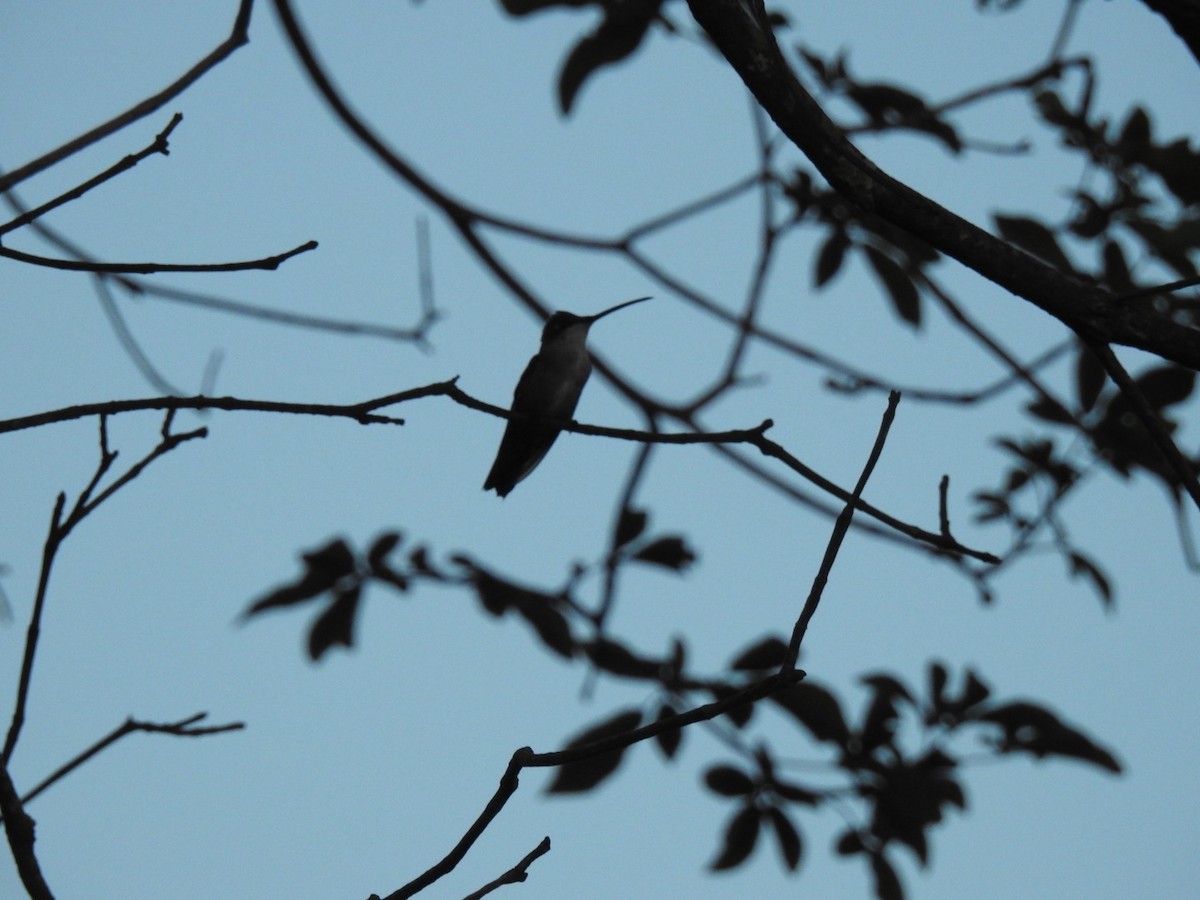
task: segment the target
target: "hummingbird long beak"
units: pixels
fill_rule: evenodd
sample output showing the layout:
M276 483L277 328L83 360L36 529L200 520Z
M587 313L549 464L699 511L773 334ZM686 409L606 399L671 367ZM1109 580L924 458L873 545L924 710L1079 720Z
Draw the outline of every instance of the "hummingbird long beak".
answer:
M642 297L622 303L589 317L585 317L590 324L595 322L603 317L632 305L651 299L651 297Z

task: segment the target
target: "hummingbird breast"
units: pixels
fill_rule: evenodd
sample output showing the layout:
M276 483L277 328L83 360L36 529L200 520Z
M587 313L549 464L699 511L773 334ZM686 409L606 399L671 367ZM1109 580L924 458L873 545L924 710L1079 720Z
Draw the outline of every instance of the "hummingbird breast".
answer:
M591 370L590 359L584 345L573 346L574 342L553 342L539 351L528 364L515 390L512 406L514 412L566 421L572 417ZM509 419L496 459L484 485L484 490L495 489L499 496L505 496L540 463L561 432L561 425L536 419Z

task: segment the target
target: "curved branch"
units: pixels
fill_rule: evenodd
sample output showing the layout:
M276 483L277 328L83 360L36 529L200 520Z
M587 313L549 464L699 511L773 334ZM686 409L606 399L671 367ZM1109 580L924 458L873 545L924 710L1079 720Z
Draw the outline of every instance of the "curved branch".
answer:
M133 122L154 112L173 99L244 44L249 43L248 30L254 0L241 0L231 31L223 42L173 83L105 123L7 174L0 175L0 193L112 134Z
M274 270L291 257L316 249L318 242L311 240L283 253L254 260L209 264L152 263L118 263L55 259L31 254L0 246L0 256L21 262L62 270L112 274L122 273L147 274L162 272L217 272L255 270Z
M1136 347L1200 371L1200 336L1194 328L1119 302L1106 290L1062 272L967 221L883 172L850 142L798 80L781 53L759 3L736 0L688 0L692 14L783 133L811 160L829 183L849 201L916 236L996 284L1029 301L1087 338Z

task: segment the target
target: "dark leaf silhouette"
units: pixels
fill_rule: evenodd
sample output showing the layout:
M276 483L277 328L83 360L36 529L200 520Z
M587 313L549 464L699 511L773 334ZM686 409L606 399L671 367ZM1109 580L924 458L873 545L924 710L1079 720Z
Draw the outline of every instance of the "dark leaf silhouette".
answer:
M585 81L600 68L617 62L632 54L638 47L657 15L658 3L641 0L641 2L627 2L608 5L605 10L606 16L597 28L578 42L567 57L559 77L559 94L560 108L564 115L570 113L578 93Z
M339 644L348 648L353 645L353 631L361 597L361 584L356 583L343 590L337 591L333 602L315 620L310 630L308 642L308 653L311 659L316 660L332 647Z
M1180 138L1167 145L1150 147L1144 158L1144 163L1159 175L1168 188L1182 204L1189 205L1200 203L1200 153L1192 149L1187 139Z
M575 762L561 766L547 789L547 793L576 793L591 790L617 769L627 748L612 750ZM564 749L576 749L629 732L641 725L643 714L638 710L625 710L578 734L569 741Z
M826 240L819 251L814 276L814 286L820 288L830 281L840 269L844 260L846 251L851 243L845 231L840 228L835 228Z
M626 507L622 512L616 531L615 540L616 547L624 546L641 535L647 526L648 520L648 515L645 511Z
M706 772L704 777L705 783L709 789L720 795L728 797L735 797L749 795L754 791L755 783L751 777L739 769L729 765L720 765L709 768Z
M865 846L861 835L858 831L852 830L847 830L841 834L835 843L835 851L838 855L847 856L855 855L865 851Z
M739 729L745 727L752 718L754 707L753 703L744 703L732 707L725 712L724 716ZM712 691L714 698L719 701L726 700L738 692L733 687L713 687Z
M677 571L681 571L695 561L696 557L694 553L687 545L681 536L668 536L657 539L633 554L635 559L667 568Z
M670 728L655 735L655 740L666 759L673 759L681 744L683 733L683 728ZM678 712L670 703L664 703L660 708L655 721L659 722L674 717Z
M637 678L652 679L656 677L663 667L662 661L640 657L634 654L623 645L605 638L599 638L584 646L584 651L597 667L612 674Z
M894 868L881 852L871 854L870 859L872 871L874 876L876 897L880 900L903 900L904 894L900 880Z
M1105 369L1096 355L1085 345L1080 343L1077 349L1075 369L1076 388L1080 410L1086 412L1093 408L1107 379Z
M252 604L243 615L249 617L270 608L293 605L312 599L334 587L339 581L355 572L355 560L352 552L344 540L338 539L315 551L301 555L306 569L300 579L277 589Z
M1042 223L1029 217L1011 216L996 214L994 220L1001 235L1004 239L1039 258L1062 271L1072 271L1072 267L1053 232Z
M1102 570L1091 560L1083 554L1076 551L1067 553L1072 575L1086 577L1092 584L1106 608L1110 608L1113 600L1113 593L1109 580Z
M1140 162L1145 156L1151 144L1151 135L1152 129L1149 117L1145 110L1140 106L1135 106L1131 111L1117 139L1113 149L1129 164Z
M778 844L786 866L790 871L795 871L800 864L802 853L802 844L800 835L794 824L783 811L775 807L771 807L767 812L768 817L775 832Z
M746 860L753 851L760 829L760 812L752 805L747 805L733 815L726 827L722 847L717 857L710 865L712 871L722 871L737 867Z
M921 309L919 293L910 276L893 259L873 246L864 246L865 255L872 269L891 299L893 307L900 317L914 327L919 327L921 323Z
M755 672L778 668L784 661L787 651L787 646L778 636L772 635L762 639L744 651L730 664L730 668L736 671L748 671Z
M516 612L532 626L547 647L564 658L573 658L576 646L568 623L563 614L543 597L530 597L526 595L518 599L514 605Z
M1136 383L1152 407L1160 411L1168 406L1180 403L1189 398L1193 393L1197 372L1174 365L1166 365L1152 369L1137 378Z
M933 750L916 760L896 760L885 766L875 765L872 780L863 794L875 803L870 831L880 844L896 840L909 847L923 865L927 862L928 854L927 830L942 820L944 807L953 806L961 809L965 807L965 797L954 775L954 761L938 750Z
M864 749L869 750L886 743L890 743L897 727L899 715L898 703L903 700L912 705L914 701L906 688L892 676L877 674L862 678L863 682L873 688L874 696L868 708L861 731L860 739Z
M388 564L387 558L399 544L402 539L400 532L385 532L374 541L368 553L367 559L371 576L391 585L401 591L407 591L409 586L409 578Z
M1027 405L1027 411L1032 415L1043 420L1060 424L1071 424L1073 420L1072 414L1056 401L1048 397L1043 397Z
M386 559L402 540L402 536L399 532L389 531L378 536L372 544L367 557L368 563L372 568L385 564Z
M805 682L771 695L770 699L799 721L817 740L845 747L849 736L849 729L836 696L822 686L809 682Z
M1109 751L1101 747L1081 732L1063 723L1056 715L1045 708L1029 702L1016 701L991 709L979 715L978 720L994 723L1002 728L1003 734L997 745L999 753L1026 752L1038 758L1060 756L1088 762L1114 773L1121 773L1121 765Z
M500 616L513 607L526 607L538 604L552 605L556 602L556 598L515 584L499 577L480 567L465 557L453 557L453 561L468 569L470 580L484 609L495 616Z

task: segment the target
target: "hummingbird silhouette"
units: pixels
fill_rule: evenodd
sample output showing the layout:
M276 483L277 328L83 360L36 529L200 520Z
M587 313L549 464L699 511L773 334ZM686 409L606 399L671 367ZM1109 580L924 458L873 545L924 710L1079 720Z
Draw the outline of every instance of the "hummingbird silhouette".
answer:
M503 498L541 462L562 430L562 423L571 419L591 371L591 363L586 343L590 326L605 316L651 298L643 297L619 304L592 316L580 316L564 311L555 312L545 323L538 353L530 360L515 389L511 410L515 413L525 413L526 417L509 419L496 457L483 487Z

